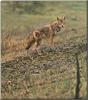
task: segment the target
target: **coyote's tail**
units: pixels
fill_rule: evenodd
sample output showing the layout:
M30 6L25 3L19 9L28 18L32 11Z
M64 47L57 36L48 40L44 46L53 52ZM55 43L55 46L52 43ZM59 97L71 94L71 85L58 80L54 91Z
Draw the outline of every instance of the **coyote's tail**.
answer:
M27 50L28 49L34 44L35 40L32 34L29 34L31 35L27 37L27 45L25 49Z

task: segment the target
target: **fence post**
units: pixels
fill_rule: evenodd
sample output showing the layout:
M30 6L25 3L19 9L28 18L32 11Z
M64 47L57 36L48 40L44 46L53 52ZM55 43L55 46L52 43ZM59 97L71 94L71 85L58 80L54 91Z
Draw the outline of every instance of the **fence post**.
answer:
M87 55L86 58L87 66L86 70L87 76L87 85L86 89L87 89L86 97L88 100L88 12L87 13L87 25L86 30L87 28L86 34L87 32L86 36L87 46L86 44L87 49L86 47L87 51ZM86 4L87 10L88 10L88 1L86 1L87 3L86 2L87 6Z
M80 68L79 64L78 53L75 54L77 69L76 76L76 86L75 95L75 99L78 99L79 98L80 88Z

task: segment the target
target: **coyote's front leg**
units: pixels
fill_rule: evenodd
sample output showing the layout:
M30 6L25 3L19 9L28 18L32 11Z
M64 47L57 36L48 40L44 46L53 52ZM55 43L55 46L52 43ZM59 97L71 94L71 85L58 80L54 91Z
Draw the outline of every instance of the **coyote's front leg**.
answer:
M54 40L55 34L51 34L49 38L49 43L50 47L54 47Z

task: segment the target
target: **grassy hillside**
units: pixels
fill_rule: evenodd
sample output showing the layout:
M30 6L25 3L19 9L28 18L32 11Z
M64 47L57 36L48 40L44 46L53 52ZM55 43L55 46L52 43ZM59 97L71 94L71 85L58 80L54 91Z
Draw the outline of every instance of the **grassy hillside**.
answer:
M86 94L86 2L84 2L80 1L80 2L76 1L70 2L72 1L64 2L65 1L52 2L46 1L48 2L37 2L37 6L35 2L19 2L19 4L14 7L12 5L16 3L10 2L2 2L1 16L2 22L1 20L2 40L2 78L2 97L5 98L73 98L75 97L76 79L76 66L77 68L76 62L75 53L78 53L80 55L78 56L80 67L80 74L81 78L80 89L80 97L85 98ZM58 33L57 34L54 41L55 41L55 48L50 49L47 44L47 40L43 40L43 42L40 49L42 53L41 55L34 53L33 53L30 48L28 51L23 50L26 43L25 40L28 34L33 30L51 22L55 20L57 16L66 16L65 29Z

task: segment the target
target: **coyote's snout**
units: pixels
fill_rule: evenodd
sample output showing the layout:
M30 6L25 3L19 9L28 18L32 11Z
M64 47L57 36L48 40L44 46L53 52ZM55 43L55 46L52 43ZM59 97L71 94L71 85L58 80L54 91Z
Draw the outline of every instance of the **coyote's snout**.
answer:
M27 38L27 44L26 49L29 49L34 43L35 48L33 49L36 50L38 49L43 38L45 37L49 39L49 43L50 45L54 45L53 38L54 40L55 33L60 31L64 26L65 17L61 18L57 17L57 20L52 22L53 23L48 24L41 28L33 31Z

